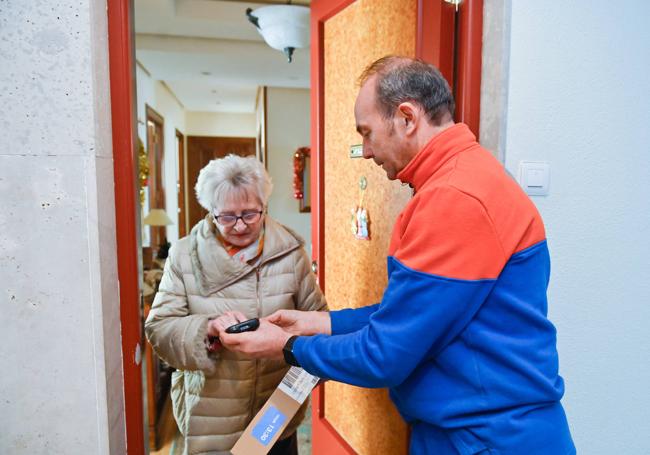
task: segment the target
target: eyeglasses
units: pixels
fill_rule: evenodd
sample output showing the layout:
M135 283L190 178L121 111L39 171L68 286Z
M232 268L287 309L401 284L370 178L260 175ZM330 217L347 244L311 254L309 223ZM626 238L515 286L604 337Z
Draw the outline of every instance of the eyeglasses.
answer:
M260 210L261 211L249 211L243 212L241 216L231 215L217 215L213 214L215 221L219 224L224 227L231 227L236 225L240 218L244 224L248 225L253 224L259 221L264 211Z

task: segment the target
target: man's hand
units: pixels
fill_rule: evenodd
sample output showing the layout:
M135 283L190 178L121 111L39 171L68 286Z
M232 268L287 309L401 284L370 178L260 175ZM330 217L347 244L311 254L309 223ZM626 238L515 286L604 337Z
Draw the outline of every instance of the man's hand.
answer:
M307 336L319 334L331 335L331 319L328 312L289 310L279 310L264 319L282 328L293 335Z
M283 354L282 350L287 341L291 337L291 333L286 332L280 327L262 319L258 330L235 334L229 334L225 332L225 326L220 330L218 335L223 346L232 351L239 352L249 357L256 358L283 359Z
M229 311L218 317L209 321L207 328L207 335L213 337L218 337L221 330L225 331L226 328L230 326L244 321L248 319L244 314L238 311Z

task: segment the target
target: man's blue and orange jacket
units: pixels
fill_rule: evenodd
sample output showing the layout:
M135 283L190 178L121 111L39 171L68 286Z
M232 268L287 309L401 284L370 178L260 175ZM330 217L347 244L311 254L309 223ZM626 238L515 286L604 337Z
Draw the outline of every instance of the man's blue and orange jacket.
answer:
M366 307L331 312L332 336L297 337L293 348L296 359L305 370L320 377L364 387L390 387L390 396L404 419L412 425L410 451L414 454L496 454L555 455L576 453L560 401L565 388L558 371L555 328L547 318L547 289L551 264L542 220L534 205L493 156L479 145L466 124L456 124L435 136L397 176L416 190L395 224L387 260L388 284L380 303Z

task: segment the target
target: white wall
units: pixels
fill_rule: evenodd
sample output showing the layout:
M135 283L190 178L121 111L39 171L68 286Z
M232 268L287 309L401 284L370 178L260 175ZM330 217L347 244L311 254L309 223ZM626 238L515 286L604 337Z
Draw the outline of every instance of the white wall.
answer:
M310 213L299 213L299 201L293 198L293 154L298 148L310 145L310 90L298 89L275 88L269 87L267 91L267 135L268 169L274 184L273 192L269 202L269 214L281 223L286 225L295 231L305 239L307 252L311 254L311 218Z
M101 0L59 0L53 8L50 1L4 2L0 8L0 59L0 123L4 137L0 144L0 368L0 454L126 454L118 285L116 259L114 188L110 113L106 2Z
M256 137L256 125L255 114L237 113L197 112L186 112L187 135L198 136L244 137Z
M175 224L167 226L167 239L171 242L178 240L178 204L177 185L179 181L178 170L178 150L176 142L176 129L186 135L186 111L168 88L160 82L153 79L144 71L140 65L136 65L138 135L147 148L146 119L146 109L144 105L148 105L164 118L164 162L163 167L166 211Z
M603 0L586 2L511 2L510 68L507 116L506 167L515 174L520 160L545 160L551 164L550 195L533 198L545 220L552 259L549 312L558 329L561 374L566 378L565 406L579 454L650 454L650 209L648 186L650 182L650 26L650 2L629 0L615 3Z

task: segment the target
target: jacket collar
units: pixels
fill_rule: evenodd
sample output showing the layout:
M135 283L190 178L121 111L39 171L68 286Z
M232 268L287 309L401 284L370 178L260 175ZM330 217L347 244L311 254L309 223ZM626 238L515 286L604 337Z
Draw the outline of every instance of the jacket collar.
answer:
M417 192L432 175L446 162L458 153L468 149L477 144L476 138L467 125L461 123L457 123L438 134L433 137L398 174L397 178L403 182L411 185Z
M216 227L209 214L193 228L189 236L191 245L190 252L194 274L202 295L208 295L218 291L237 281L257 268L249 264L236 261L230 257L222 244L216 239ZM302 246L304 241L296 234L266 215L265 224L265 235L263 251L257 267L269 261L282 256Z

